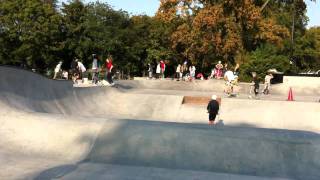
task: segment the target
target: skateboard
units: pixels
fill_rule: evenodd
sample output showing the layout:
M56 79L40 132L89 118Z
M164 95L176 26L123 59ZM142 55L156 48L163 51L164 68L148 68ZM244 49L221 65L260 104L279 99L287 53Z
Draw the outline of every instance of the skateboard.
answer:
M230 98L237 97L237 94L233 93L232 94L228 94L226 95Z

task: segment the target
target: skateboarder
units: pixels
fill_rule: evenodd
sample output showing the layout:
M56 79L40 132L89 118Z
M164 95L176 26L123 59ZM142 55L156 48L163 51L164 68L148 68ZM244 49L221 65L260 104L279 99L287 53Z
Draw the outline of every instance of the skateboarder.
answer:
M56 79L58 74L59 72L60 74L62 63L62 61L60 61L57 65L54 71L54 75L53 79Z
M81 62L78 60L77 59L78 67L77 65L79 74L79 79L83 79L84 78L84 74L86 71L86 69L82 62Z
M217 96L216 95L212 95L212 100L208 103L207 110L209 114L209 125L214 125L215 123L216 115L218 114L219 110L219 104L217 100Z
M113 86L114 84L112 77L113 75L112 71L114 66L113 67L112 60L112 56L109 56L106 60L106 65L105 63L106 69L106 78L109 84Z
M225 89L225 93L229 96L227 97L234 97L237 95L234 93L235 77L232 71L228 70L230 71L228 71L224 74L224 78L226 82L225 85L226 85Z
M273 75L270 73L269 73L265 76L265 80L263 94L265 94L266 95L270 93L271 79L273 79Z
M260 82L257 76L256 75L253 79L254 88L255 98L257 98L259 94L259 89L260 83L259 85Z
M252 96L252 91L254 92L255 96L255 98L257 98L259 94L259 85L260 87L259 83L260 83L258 76L257 78L257 74L256 72L252 72L252 76L253 78L252 82L250 86L249 96L250 100L252 98L251 94Z

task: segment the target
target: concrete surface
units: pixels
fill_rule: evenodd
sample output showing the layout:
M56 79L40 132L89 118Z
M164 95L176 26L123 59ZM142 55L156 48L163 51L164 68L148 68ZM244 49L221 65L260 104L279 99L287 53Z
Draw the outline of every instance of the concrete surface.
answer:
M294 76L284 76L283 79L283 83L289 86L296 86L308 88L310 87L314 87L319 88L320 86L320 77L312 77ZM301 83L302 82L304 83Z
M204 90L211 84L201 84L202 91L195 87L188 90L189 86L169 81L164 85L158 82L142 86L133 81L119 82L119 88L108 87L74 88L69 81L52 81L31 72L0 66L0 179L156 179L275 179L279 178L320 180L320 146L319 130L320 104L310 102L292 102L278 101L223 98L218 126L208 127L205 106L182 105L183 97L188 94L206 96L212 92Z
M206 180L210 179L225 180L265 180L269 179L274 180L289 180L284 178L272 178L252 176L239 175L218 173L185 170L171 169L157 168L149 167L117 165L106 164L92 163L83 163L81 164L75 164L62 166L53 168L46 171L41 174L34 179L38 180L46 179L59 178L62 174L64 180L78 180L80 176L82 180L83 179L88 179L103 180L107 179L118 180L148 180L152 179L165 180Z
M104 126L90 153L85 161L94 162L135 166L145 166L175 169L180 169L241 174L271 177L275 177L315 179L320 177L320 156L318 153L320 150L320 137L318 134L300 131L295 131L251 128L236 128L223 125L214 128L202 125L184 124L161 122L123 120L125 121L108 121Z
M210 91L219 92L223 92L224 88L224 80L215 80L215 79L200 81L202 80L197 80L192 82L178 81L169 79L161 80L146 80L140 79L142 80L126 81L121 81L121 84L136 88L149 89L177 90L194 91L202 91L206 92ZM313 81L315 82L306 86L294 84L276 84L271 86L271 93L277 95L288 95L289 88L292 87L294 94L304 96L315 96L320 97L320 85L319 81ZM239 83L239 86L235 87L237 91L241 94L248 94L250 89L250 83ZM260 90L262 91L264 85L260 83ZM300 84L302 84L304 81L300 81Z
M205 94L208 96L213 93L200 91L200 94L193 91L176 91L154 90L137 88L132 84L120 82L119 88L105 87L79 88L73 88L69 82L49 80L33 73L21 71L9 68L2 68L0 72L0 91L0 103L4 104L2 109L13 109L13 111L21 111L60 114L79 116L111 118L148 119L148 120L191 123L207 123L207 119L206 107L202 106L190 106L182 104L184 95L191 94L200 95ZM318 120L320 116L320 108L319 103L303 102L269 101L252 100L243 98L229 99L231 98L223 98L222 103L220 117L227 125L240 124L265 128L273 128L297 130L306 130L319 131L320 127ZM172 89L179 84L172 84ZM167 84L171 84L170 80Z

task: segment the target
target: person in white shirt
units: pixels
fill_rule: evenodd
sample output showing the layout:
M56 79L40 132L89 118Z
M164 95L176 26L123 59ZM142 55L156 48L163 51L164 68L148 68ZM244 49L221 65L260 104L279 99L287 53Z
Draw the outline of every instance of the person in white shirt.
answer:
M191 79L189 80L194 80L195 78L196 69L194 65L192 65L192 67L191 65L189 69L190 73L190 77Z
M234 80L235 80L235 76L233 72L229 70L229 71L226 72L224 76L226 81L231 82Z
M264 94L266 95L270 93L271 79L273 79L273 75L270 73L265 76L265 81L263 93Z
M181 67L182 67L179 63L176 69L176 74L177 80L178 82L181 78L182 76Z
M56 66L54 71L54 75L53 79L56 79L59 72L61 71L62 61L60 61Z
M79 74L79 78L82 79L83 77L83 75L86 71L86 69L82 62L80 62L79 59L77 63L78 63Z
M228 70L224 75L224 78L226 82L226 86L225 91L228 95L229 96L233 95L234 91L233 93L233 88L235 77L234 73L232 71Z
M99 72L98 62L98 58L96 54L91 55L93 56L92 69L92 82L93 84L97 84L99 79L98 76L99 76L98 72L99 74L98 70Z
M160 63L158 63L156 68L156 72L157 78L160 78L161 68L160 67Z
M150 63L148 63L148 79L152 79L153 77L153 65Z

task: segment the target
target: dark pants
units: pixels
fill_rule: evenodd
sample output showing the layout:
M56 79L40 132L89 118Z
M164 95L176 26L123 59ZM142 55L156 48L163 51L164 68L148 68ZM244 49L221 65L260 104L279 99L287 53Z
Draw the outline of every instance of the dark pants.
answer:
M106 77L107 75L106 79L107 77L107 81L110 85L111 84L113 83L112 76L112 72L107 72L107 73Z
M217 114L215 113L209 113L209 121L215 121L216 117Z
M92 73L92 83L96 84L98 82L99 78L99 74L98 70L93 70Z
M259 93L259 85L254 85L254 91L255 95L258 95Z

